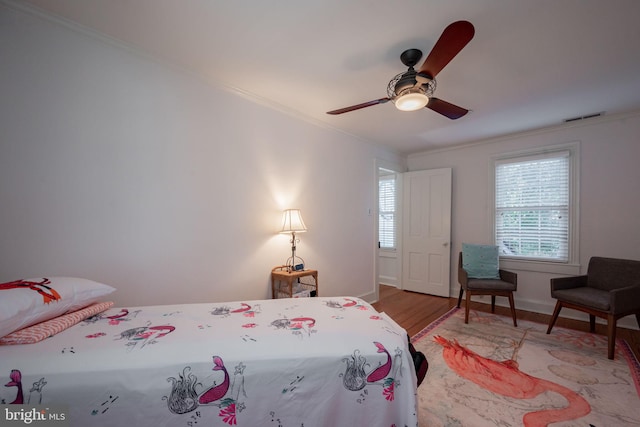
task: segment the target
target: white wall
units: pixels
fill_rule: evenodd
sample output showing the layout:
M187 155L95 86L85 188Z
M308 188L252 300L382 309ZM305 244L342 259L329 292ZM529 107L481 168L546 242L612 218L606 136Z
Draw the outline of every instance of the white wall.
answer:
M601 256L640 259L640 154L640 112L625 115L599 118L536 132L530 132L454 149L427 152L409 156L408 161L409 170L453 167L452 236L452 255L451 294L456 296L459 290L456 267L458 253L463 242L474 243L492 243L491 207L489 197L489 177L492 170L491 157L500 153L580 141L580 239L579 249L580 273L585 274L590 256ZM518 271L518 290L515 296L517 308L548 313L552 312L555 301L550 296L549 279L559 274L525 271ZM620 325L638 328L634 316L621 320Z
M0 6L0 282L28 277L70 275L102 281L119 288L113 298L119 306L270 298L270 268L283 263L290 254L289 236L277 234L283 208L301 208L309 232L300 235L299 253L311 268L319 269L320 295L372 296L374 289L374 261L377 236L369 209L375 209L376 157L401 162L394 154L270 109L225 90L208 86L190 75L103 40L24 11Z

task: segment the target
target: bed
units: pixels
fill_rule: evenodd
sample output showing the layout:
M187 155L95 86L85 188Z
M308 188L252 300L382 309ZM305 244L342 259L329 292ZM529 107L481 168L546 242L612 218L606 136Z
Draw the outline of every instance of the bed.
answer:
M102 311L109 303L93 301L89 308L102 304L94 314L50 337L32 344L0 345L0 399L3 404L39 405L54 408L73 426L166 426L181 427L238 425L243 426L305 427L320 426L417 426L416 401L416 373L408 348L406 332L388 317L361 299L350 297L315 297L231 302L132 307L112 307Z

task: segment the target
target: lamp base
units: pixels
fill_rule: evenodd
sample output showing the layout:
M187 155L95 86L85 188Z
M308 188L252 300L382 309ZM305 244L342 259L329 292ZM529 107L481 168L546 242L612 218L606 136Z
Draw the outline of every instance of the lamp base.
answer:
M295 256L288 258L285 263L288 272L304 270L305 261L301 257Z
M292 238L290 242L292 246L291 249L291 257L289 257L285 263L288 272L295 271L304 270L304 260L300 257L296 256L296 244L298 240L296 238L295 232L292 232ZM298 259L301 262L297 262Z

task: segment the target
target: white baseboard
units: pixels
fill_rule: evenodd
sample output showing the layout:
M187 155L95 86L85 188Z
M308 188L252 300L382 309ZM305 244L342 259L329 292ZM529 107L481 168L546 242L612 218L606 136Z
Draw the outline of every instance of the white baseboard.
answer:
M361 295L358 296L358 297L371 304L378 302L376 295L374 291Z

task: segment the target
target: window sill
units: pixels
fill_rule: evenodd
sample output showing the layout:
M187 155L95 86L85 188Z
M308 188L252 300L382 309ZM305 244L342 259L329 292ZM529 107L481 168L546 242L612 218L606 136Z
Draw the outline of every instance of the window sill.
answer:
M547 262L541 261L535 261L512 259L508 259L500 258L500 268L507 270L515 270L536 272L558 274L574 276L580 275L580 264Z

